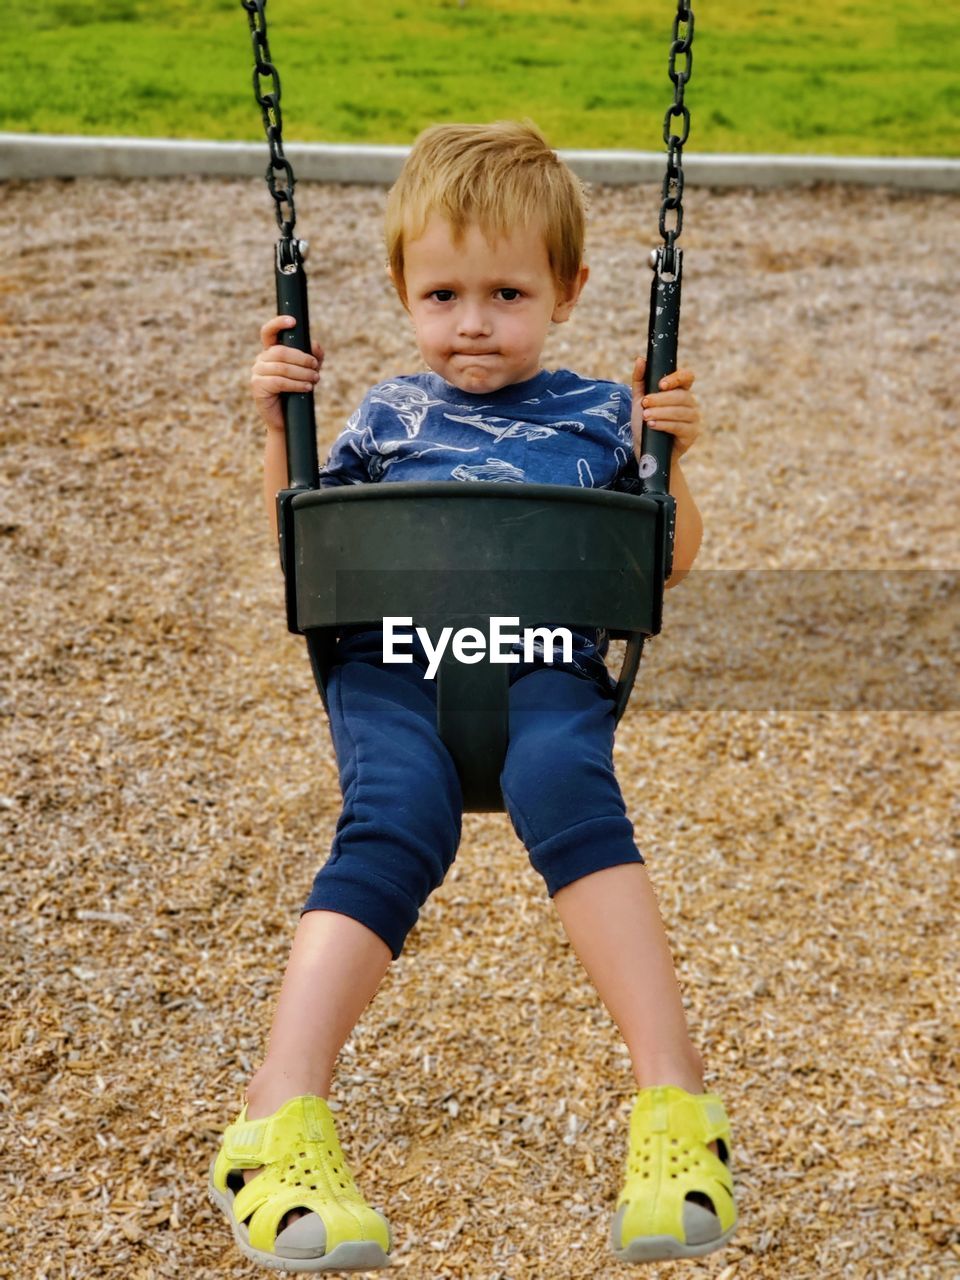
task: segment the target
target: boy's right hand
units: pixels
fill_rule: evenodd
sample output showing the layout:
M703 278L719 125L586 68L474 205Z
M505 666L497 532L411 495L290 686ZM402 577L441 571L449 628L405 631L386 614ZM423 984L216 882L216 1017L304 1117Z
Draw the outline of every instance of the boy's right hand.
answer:
M252 366L251 391L258 411L271 431L282 431L284 427L280 394L288 392L301 393L314 390L325 355L319 343L312 342L313 355L277 343L277 336L281 330L293 327L296 322L292 316L277 316L263 326L260 332L263 348Z

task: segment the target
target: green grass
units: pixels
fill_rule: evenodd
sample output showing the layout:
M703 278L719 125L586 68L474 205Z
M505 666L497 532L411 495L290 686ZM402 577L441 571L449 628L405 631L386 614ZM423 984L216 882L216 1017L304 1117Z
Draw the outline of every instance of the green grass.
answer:
M267 10L271 51L282 76L284 137L293 140L409 143L420 129L438 120L484 120L530 116L557 147L660 150L663 115L673 96L666 69L674 0L467 0L462 8L457 0L273 0ZM912 7L899 0L709 0L695 1L694 67L686 98L694 116L688 150L841 154L956 155L960 152L960 85L957 78L959 1ZM251 90L252 56L246 14L236 0L32 0L4 11L4 46L12 56L0 90L0 128L8 131L262 140L260 114Z

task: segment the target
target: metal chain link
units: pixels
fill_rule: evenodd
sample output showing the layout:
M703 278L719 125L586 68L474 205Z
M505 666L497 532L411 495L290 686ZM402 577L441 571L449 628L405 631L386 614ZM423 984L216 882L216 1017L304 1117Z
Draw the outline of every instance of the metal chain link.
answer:
M669 272L673 270L673 249L682 229L683 217L682 199L684 184L682 165L682 149L688 138L690 127L690 110L684 103L684 90L692 75L692 44L694 33L694 14L691 6L679 0L673 24L668 73L674 87L674 100L665 114L663 126L663 138L668 150L667 165L662 187L662 201L659 218L659 231L664 240L664 267ZM678 116L682 121L682 134L673 133L673 122ZM675 214L673 225L667 227L667 214L673 210ZM685 60L682 68L677 69L677 57L682 54ZM681 27L685 25L685 34L681 37Z
M265 10L267 0L239 0L247 13L252 39L255 65L253 75L254 96L261 108L264 126L270 150L270 162L265 177L272 197L276 204L276 219L284 239L291 239L296 222L294 195L295 179L292 166L283 153L282 132L282 118L280 105L281 89L278 72L272 63L268 42ZM270 77L273 90L264 94L261 90L260 77ZM284 203L289 207L289 218L284 216ZM279 174L286 185L277 184Z
M659 217L659 231L664 241L666 270L672 270L673 249L682 230L683 218L682 198L684 186L682 150L689 136L690 112L684 101L684 90L691 77L693 61L694 14L691 5L679 0L673 23L668 74L674 86L674 100L664 115L663 138L668 151L666 170L662 185L662 202ZM267 0L239 0L248 16L255 62L253 77L254 96L261 109L270 152L270 162L265 175L270 193L276 205L276 218L283 238L291 238L296 222L294 198L295 178L292 167L283 152L280 79L270 55L265 11ZM262 93L260 83L260 77L271 77L272 92ZM672 123L678 116L682 121L682 134L673 133ZM667 216L671 211L675 215L673 225L667 226ZM678 55L683 55L685 65L677 69ZM289 207L289 218L284 217L284 203ZM285 179L286 185L278 185L278 175ZM687 28L681 37L681 26Z

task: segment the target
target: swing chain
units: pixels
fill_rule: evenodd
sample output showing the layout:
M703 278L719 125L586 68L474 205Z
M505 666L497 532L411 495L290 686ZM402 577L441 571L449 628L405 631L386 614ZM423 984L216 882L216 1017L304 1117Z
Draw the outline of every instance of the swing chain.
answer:
M663 126L663 138L668 150L666 170L662 186L662 201L659 218L659 231L664 241L664 270L671 274L674 269L674 246L682 230L683 218L682 198L684 186L684 176L682 168L682 149L689 136L690 126L690 112L684 101L684 90L691 77L693 60L692 47L694 32L694 15L691 5L679 0L673 23L668 75L674 86L674 101L666 111ZM682 121L682 132L678 134L673 131L673 122L678 116ZM667 214L672 211L675 215L673 226L667 226ZM682 68L677 68L677 59L681 54L685 58ZM681 37L681 27L685 25L685 32Z
M268 42L265 8L268 0L239 0L247 13L252 39L255 64L253 75L254 96L261 108L264 126L270 150L270 162L265 175L270 193L276 204L276 219L284 240L291 240L296 221L294 198L295 178L291 164L284 155L282 139L282 118L280 105L281 89L278 72L272 62ZM272 83L272 92L261 93L260 77L269 77ZM289 218L284 217L283 203L289 206ZM279 173L287 185L278 185L277 178Z

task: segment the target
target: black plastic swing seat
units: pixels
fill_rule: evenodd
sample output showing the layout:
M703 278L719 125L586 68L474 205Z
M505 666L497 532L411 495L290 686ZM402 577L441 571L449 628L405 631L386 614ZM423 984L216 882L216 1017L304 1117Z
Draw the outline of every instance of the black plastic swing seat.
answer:
M317 684L326 707L326 682L334 658L337 629L358 626L381 627L384 618L404 617L427 629L434 644L442 627L475 627L488 636L491 617L518 618L518 629L540 626L603 627L614 638L628 641L615 696L616 718L622 717L636 674L645 638L661 630L668 509L658 496L544 485L438 482L373 484L286 492L281 503L281 551L286 577L288 621L291 630L305 634ZM472 663L458 660L449 644L437 672L437 724L458 769L467 812L501 811L504 806L499 780L508 741L508 665L485 657Z

